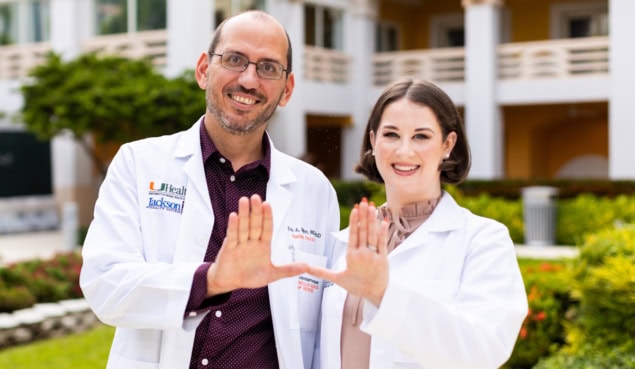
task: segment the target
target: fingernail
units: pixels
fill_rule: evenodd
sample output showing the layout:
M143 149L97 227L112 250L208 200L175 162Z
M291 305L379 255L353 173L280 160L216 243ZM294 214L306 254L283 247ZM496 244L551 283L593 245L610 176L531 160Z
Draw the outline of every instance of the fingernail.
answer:
M373 201L372 201L369 203L371 204L369 205L374 207L375 205Z
M361 201L364 202L368 202L368 199L366 197L362 197Z
M356 203L354 206L354 209L358 209L359 207L358 203L357 205Z

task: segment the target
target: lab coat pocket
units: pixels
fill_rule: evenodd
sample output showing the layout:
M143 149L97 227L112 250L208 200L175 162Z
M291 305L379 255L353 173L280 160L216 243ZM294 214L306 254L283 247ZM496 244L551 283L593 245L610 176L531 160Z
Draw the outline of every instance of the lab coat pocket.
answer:
M305 273L294 278L294 286L290 290L290 328L313 331L317 330L319 322L319 317L324 281L314 276ZM327 261L327 257L297 250L289 250L294 254L292 259L296 262L304 262L311 265L322 267L326 267Z

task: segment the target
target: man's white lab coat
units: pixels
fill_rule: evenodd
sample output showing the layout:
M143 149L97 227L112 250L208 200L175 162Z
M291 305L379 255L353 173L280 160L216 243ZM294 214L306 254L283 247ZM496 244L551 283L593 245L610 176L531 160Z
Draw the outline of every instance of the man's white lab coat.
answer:
M444 193L442 199L431 216L389 255L389 284L379 308L364 300L361 329L371 335L370 369L497 369L508 359L527 311L527 300L513 245L507 229L500 223L477 216L460 207L448 193ZM335 284L328 284L324 291L321 337L321 361L323 368L340 369L340 341L343 305L347 292ZM334 270L345 269L345 250L336 258ZM346 244L348 233L348 229L336 234L341 243Z
M176 134L143 140L123 145L113 160L99 194L94 215L83 249L84 261L80 284L87 300L101 321L117 327L110 354L108 369L172 369L188 367L196 328L204 316L183 317L195 270L203 261L214 222L214 216L204 173L199 133L201 119L191 129ZM265 198L273 208L274 228L271 257L274 264L304 261L315 265L330 266L334 242L329 241L333 232L339 230L339 213L336 194L325 176L316 168L276 150L271 143L271 170ZM294 369L311 367L316 349L323 281L310 275L279 280L269 285L269 295L280 368Z

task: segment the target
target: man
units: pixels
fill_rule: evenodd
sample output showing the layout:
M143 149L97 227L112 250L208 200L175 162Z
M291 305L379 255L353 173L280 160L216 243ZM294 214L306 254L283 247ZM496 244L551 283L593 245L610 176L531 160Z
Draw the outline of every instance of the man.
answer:
M290 369L318 367L316 349L323 281L305 274L308 265L329 266L334 250L329 234L339 228L338 206L335 192L323 174L313 167L276 150L265 132L266 124L276 108L289 102L294 86L294 76L291 70L291 45L285 30L275 19L263 12L247 12L226 20L215 32L209 50L200 56L195 71L198 84L206 93L207 109L204 116L188 130L173 135L147 139L123 145L113 160L96 204L94 217L83 248L84 263L80 283L90 305L101 320L117 327L107 368L286 368Z

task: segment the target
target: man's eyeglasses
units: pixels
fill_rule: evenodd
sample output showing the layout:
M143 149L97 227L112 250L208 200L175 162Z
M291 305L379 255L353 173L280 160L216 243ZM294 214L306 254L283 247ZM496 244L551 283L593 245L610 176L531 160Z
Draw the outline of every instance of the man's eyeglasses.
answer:
M263 61L253 62L243 55L231 52L227 52L220 54L209 52L210 56L221 56L221 65L226 69L239 72L245 71L250 64L254 64L256 67L256 72L261 78L274 80L280 78L283 72L288 72L281 64L275 61Z

